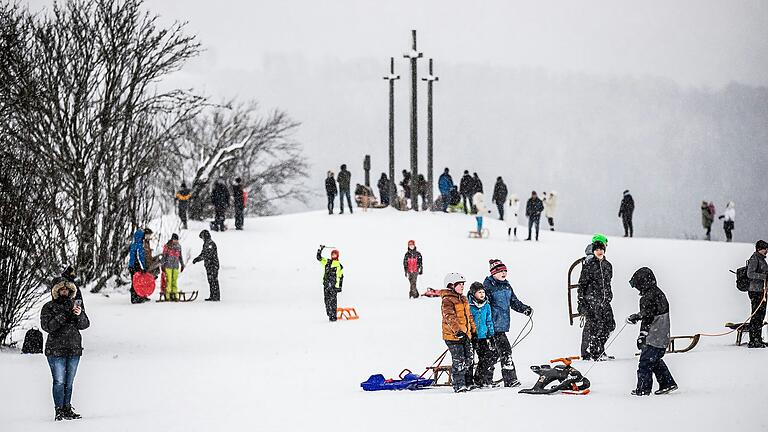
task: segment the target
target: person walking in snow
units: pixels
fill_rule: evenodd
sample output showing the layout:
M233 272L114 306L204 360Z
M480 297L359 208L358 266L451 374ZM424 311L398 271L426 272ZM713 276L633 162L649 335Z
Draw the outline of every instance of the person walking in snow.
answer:
M242 230L244 223L244 210L246 202L246 195L243 187L241 177L236 177L232 186L232 191L233 203L235 214L235 226L236 230Z
M749 323L750 333L750 341L748 345L749 348L764 348L767 346L762 337L762 330L763 324L766 314L766 296L768 273L768 264L765 257L768 256L768 242L760 239L756 244L754 253L747 262L747 276L750 282L748 289L748 294L750 301L752 315Z
M483 283L490 305L494 332L493 339L496 349L496 356L494 360L494 365L498 360L501 364L504 387L515 387L520 385L512 357L512 348L506 333L510 330L510 309L529 317L533 314L533 309L518 299L513 290L511 285L507 279L507 268L500 259L489 259L490 273ZM488 373L492 377L494 367Z
M720 215L718 219L724 219L724 224L723 226L727 242L732 242L732 232L735 227L735 203L731 200L727 205L724 214Z
M405 276L410 281L410 287L409 298L418 298L419 294L416 283L417 281L417 277L423 273L422 254L417 249L414 240L408 240L407 249L403 259L403 265Z
M676 383L663 359L670 341L670 321L668 300L657 284L655 276L650 268L642 267L634 273L630 281L630 285L639 291L640 299L639 303L640 311L631 315L627 319L627 324L635 324L641 322L640 332L637 341L637 348L641 350L637 374L637 386L630 394L640 396L651 395L654 374L659 385L659 389L654 393L658 395L670 393L678 388Z
M215 209L215 216L214 223L211 228L215 231L224 231L226 228L224 224L226 216L226 212L230 204L230 193L224 182L223 176L221 176L214 185L212 192L211 201Z
M351 202L350 189L351 177L351 173L346 169L347 167L345 163L340 166L340 171L338 175L338 181L340 201L340 214L344 214L344 200L346 196L346 198L349 208L350 215L353 213L353 208Z
M449 273L445 276L443 284L445 288L439 291L441 299L442 331L442 337L447 346L452 358L451 374L454 391L458 393L468 391L473 388L473 370L474 354L472 350L471 339L472 335L477 333L467 298L463 294L463 290L466 279L460 273Z
M705 199L701 204L702 226L706 230L705 234L705 238L707 241L711 240L711 228L714 220L715 214L715 210L713 202L707 202Z
M177 202L177 206L179 217L182 223L182 228L187 230L187 225L188 219L187 214L189 205L189 201L191 197L191 193L185 182L182 182L179 190L175 196Z
M490 210L486 208L484 201L484 196L482 192L476 192L473 197L477 230L478 236L482 235L484 216L490 212Z
M503 181L501 176L499 176L495 184L492 199L492 203L496 204L498 211L500 220L504 220L504 210L508 193L507 186Z
M454 185L451 175L449 173L449 168L445 167L443 174L439 177L438 186L441 196L441 203L442 205L441 210L446 213L450 202L450 193Z
M83 351L81 331L87 329L90 325L89 319L80 301L75 300L77 288L73 283L66 281L61 281L52 286L51 295L52 299L43 306L40 315L41 327L48 335L45 346L45 352L52 376L53 382L52 390L55 409L55 421L78 419L82 417L75 412L71 404L74 380Z
M337 322L337 295L342 291L343 279L343 266L339 260L339 251L335 249L331 251L331 258L329 259L322 257L322 253L325 248L322 244L317 251L316 258L323 267L323 290L326 313L330 322Z
M605 353L605 346L610 334L615 328L615 321L611 303L613 296L611 287L612 271L612 266L605 256L605 244L596 240L592 245L593 259L583 259L578 290L578 312L584 320L581 348L581 357L585 360L601 361L613 358Z
M475 192L475 188L474 179L469 174L468 170L465 170L463 175L460 181L459 190L462 197L462 201L464 208L465 214L470 214L473 210L474 205L473 204L472 198Z
M325 187L328 201L327 206L328 211L330 216L333 214L335 199L337 193L337 189L336 182L334 178L334 174L332 171L328 171L326 180L325 181Z
M622 220L625 233L623 237L633 237L633 213L635 208L635 204L632 196L628 190L623 191L623 197L621 202L619 211L618 215Z
M178 280L180 273L184 271L185 266L178 234L174 233L168 242L164 245L162 253L162 263L161 268L166 280L166 299L169 301L178 301Z
M557 200L557 191L551 191L548 195L545 191L543 201L545 218L546 217L551 231L555 231L554 224L554 220L556 208Z
M528 236L525 241L531 241L532 229L535 224L535 238L538 242L540 221L541 214L544 209L543 203L538 197L536 191L532 191L531 196L527 202L526 207L526 216L528 219Z
M201 252L193 261L193 265L200 261L204 262L210 292L209 297L204 300L207 301L220 301L220 290L218 278L219 266L219 261L217 247L208 230L202 230L198 236L204 241Z
M474 351L478 353L478 362L474 377L474 383L479 387L490 386L494 386L493 375L493 369L495 361L495 345L493 341L494 329L490 303L488 302L483 284L479 282L473 282L470 288L467 296L470 309L475 325L476 333L472 335L472 343Z
M380 178L377 183L378 191L379 189L379 195L381 199L381 206L390 206L390 201L389 196L390 192L389 187L390 187L389 180L386 174L382 173Z
M514 240L518 240L517 234L518 218L520 206L520 201L516 194L511 194L506 204L507 208L507 216L506 223L508 227L508 240L514 233Z

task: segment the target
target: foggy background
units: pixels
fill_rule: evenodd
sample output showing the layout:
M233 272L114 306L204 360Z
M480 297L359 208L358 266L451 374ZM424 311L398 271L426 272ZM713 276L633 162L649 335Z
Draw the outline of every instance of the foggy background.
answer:
M409 66L402 54L410 49L410 29L418 29L419 50L426 57L419 61L419 78L427 75L427 58L435 58L435 157L435 180L447 165L457 183L464 168L478 172L489 195L497 176L503 177L510 191L525 199L532 191L557 190L560 195L555 223L560 231L624 233L617 214L622 191L629 188L636 200L635 235L702 239L700 201L713 200L720 215L729 199L736 202L735 242L768 237L766 176L768 133L768 1L647 1L533 2L361 1L183 1L148 0L146 6L165 20L189 21L188 30L197 34L207 52L173 77L173 85L192 87L216 99L257 99L265 109L280 107L303 124L298 135L312 166L308 183L316 193L308 208L325 209L323 181L326 171L347 162L355 183L363 183L362 160L367 153L372 157L372 183L387 169L388 123L388 84L382 77L388 73L390 55L401 78L396 84L396 173L409 166ZM420 173L426 171L426 83L419 81L419 109ZM722 221L715 220L712 239L723 240ZM285 203L284 211L307 210L301 203ZM35 0L29 4L35 8L49 3Z

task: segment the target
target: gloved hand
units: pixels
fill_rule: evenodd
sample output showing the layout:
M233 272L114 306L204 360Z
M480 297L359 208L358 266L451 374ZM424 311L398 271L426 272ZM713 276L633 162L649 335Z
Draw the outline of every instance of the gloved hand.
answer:
M641 319L640 315L635 313L636 314L632 314L627 317L626 322L633 325L635 324Z
M422 275L423 274L423 270L419 270L419 275Z
M640 351L645 346L646 342L646 338L647 334L643 333L641 333L637 339L637 347Z
M492 337L488 337L490 338L486 339L487 343L487 346L490 351L495 352L496 350L496 345L494 340Z
M466 339L467 338L467 334L465 332L461 331L460 331L456 333L456 336L459 341L462 341Z
M532 315L533 311L534 310L530 307L527 307L523 312L524 315L530 317Z
M404 272L404 275L407 279L408 277L408 273L406 272L408 271Z
M193 259L192 263L195 264L200 261L200 258L198 257L194 259Z

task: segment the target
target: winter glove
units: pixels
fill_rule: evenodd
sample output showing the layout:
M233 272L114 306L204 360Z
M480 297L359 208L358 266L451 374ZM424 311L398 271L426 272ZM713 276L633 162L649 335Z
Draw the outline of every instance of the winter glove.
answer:
M466 339L467 335L465 332L461 331L460 331L456 333L456 336L459 341L463 341Z
M642 331L636 341L637 343L637 348L641 351L646 344L646 339L647 333L643 332Z
M530 317L532 315L533 311L534 310L530 307L526 307L528 308L524 309L522 313L526 316Z
M200 258L198 257L194 259L193 259L192 263L195 264L200 261Z
M419 271L419 275L422 275L423 274L423 270L420 269Z
M635 313L636 314L631 314L631 315L627 317L626 322L633 325L637 323L641 318L640 315Z
M724 215L721 215L717 218L719 219L723 219L724 217Z

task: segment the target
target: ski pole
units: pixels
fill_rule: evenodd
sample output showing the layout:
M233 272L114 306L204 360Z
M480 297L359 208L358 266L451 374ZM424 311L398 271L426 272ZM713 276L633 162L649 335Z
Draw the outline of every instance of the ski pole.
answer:
M629 323L625 322L621 329L620 329L609 343L604 347L603 351L598 358L602 357L604 355L606 351L618 337L621 334L628 324ZM584 375L586 377L592 369L598 362L595 362L587 371Z

